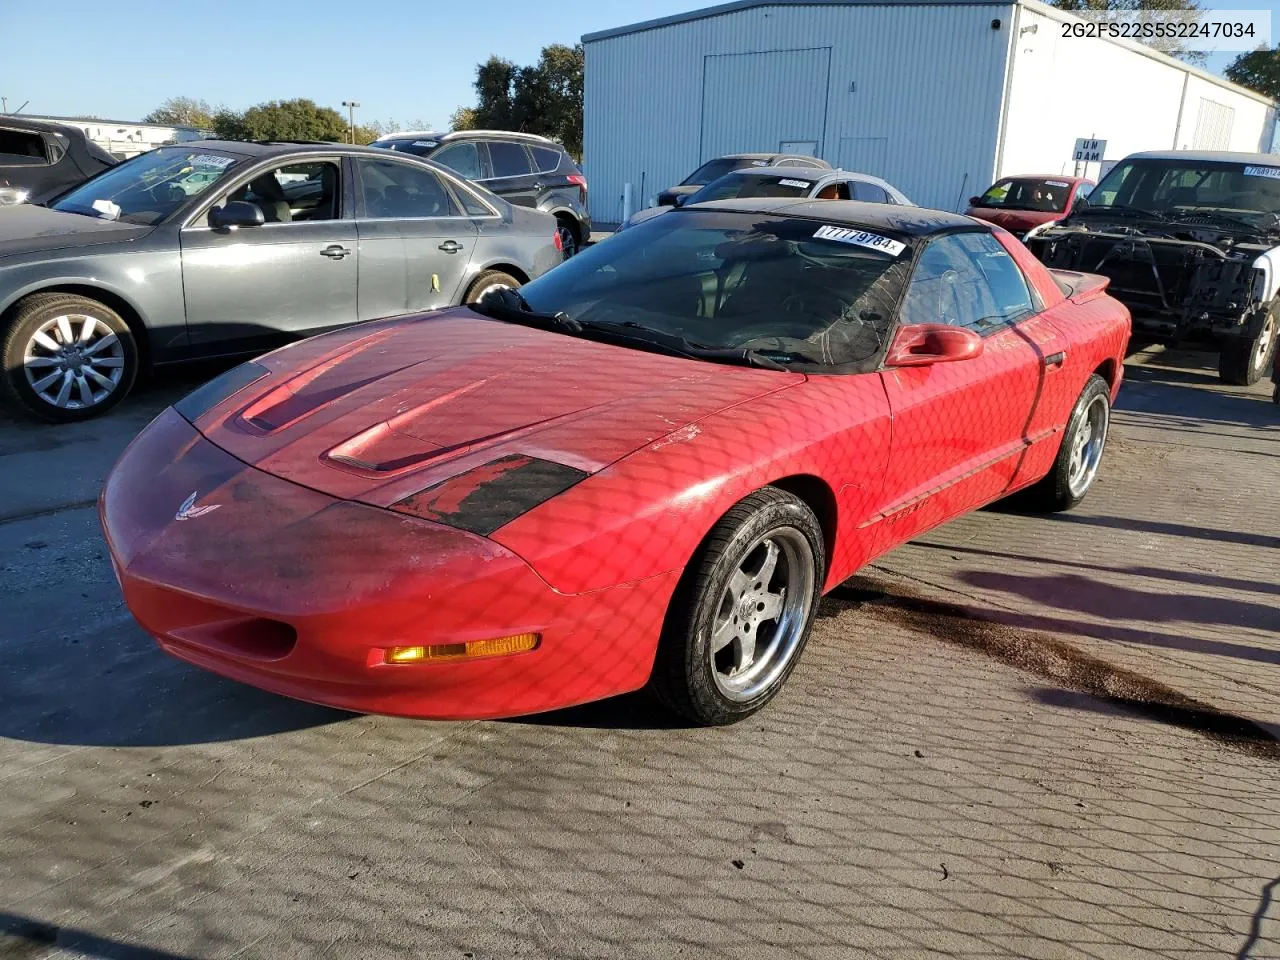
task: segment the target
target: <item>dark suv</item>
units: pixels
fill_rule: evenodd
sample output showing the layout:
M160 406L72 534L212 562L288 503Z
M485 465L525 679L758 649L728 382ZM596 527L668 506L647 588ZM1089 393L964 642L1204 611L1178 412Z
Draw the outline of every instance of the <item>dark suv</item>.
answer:
M0 114L0 205L25 202L41 202L63 192L117 163L116 159L86 137L83 131L74 127Z
M555 216L560 224L560 234L566 259L582 248L590 236L591 226L587 203L587 183L582 171L559 143L541 136L507 131L467 130L448 133L407 131L389 134L373 142L372 146L404 152L428 158L483 186L512 204L534 208Z

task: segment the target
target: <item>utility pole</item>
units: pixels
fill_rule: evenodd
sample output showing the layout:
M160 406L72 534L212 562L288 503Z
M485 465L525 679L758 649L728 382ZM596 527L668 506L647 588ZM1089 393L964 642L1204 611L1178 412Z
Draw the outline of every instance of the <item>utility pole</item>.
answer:
M7 114L7 97L0 96L0 113Z
M349 112L349 135L351 144L355 145L355 132L354 111L361 105L359 101L343 101L342 105L348 108Z

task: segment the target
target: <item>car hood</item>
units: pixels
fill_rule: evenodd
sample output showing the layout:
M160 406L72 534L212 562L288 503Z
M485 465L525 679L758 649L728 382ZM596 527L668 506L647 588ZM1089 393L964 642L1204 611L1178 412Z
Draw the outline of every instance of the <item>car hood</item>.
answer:
M622 228L631 227L667 213L671 211L675 207L667 206L656 206L639 211L626 221Z
M673 357L485 319L464 307L432 314L378 322L295 344L258 360L269 373L193 420L206 438L244 462L272 474L337 497L386 506L465 471L514 455L548 461L588 474L723 409L805 381L803 375Z
M1024 232L1042 224L1058 220L1066 215L1062 213L1019 210L1006 210L995 208L973 207L966 211L966 215L992 223L1012 232Z
M0 256L55 250L78 246L136 239L149 233L153 227L115 222L78 214L68 213L30 204L0 206Z

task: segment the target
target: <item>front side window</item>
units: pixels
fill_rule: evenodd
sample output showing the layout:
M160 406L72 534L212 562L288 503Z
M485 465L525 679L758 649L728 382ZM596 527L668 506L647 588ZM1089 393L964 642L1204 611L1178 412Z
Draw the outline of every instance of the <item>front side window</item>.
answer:
M360 160L362 190L366 216L372 218L415 218L460 216L461 212L438 176L431 169L394 161Z
M206 194L217 184L224 182L238 158L204 148L162 147L123 162L65 194L51 206L57 210L105 219L145 225L154 225L169 217L192 198Z
M531 171L529 157L522 145L504 141L492 141L488 144L494 177L512 177L529 175Z
M250 202L261 209L266 223L283 223L337 219L340 215L341 197L338 165L331 160L298 162L284 165L263 172L242 184L228 195L227 200Z
M589 329L594 326L616 330L635 340L682 345L686 351L718 351L743 361L751 351L790 369L850 372L874 369L909 271L911 248L907 241L872 230L830 225L814 220L691 208L654 218L586 250L520 290L532 310L545 314L562 314Z
M482 179L484 175L478 148L473 140L448 144L431 155L430 159L453 170L465 178L473 180Z
M943 236L930 241L920 258L903 303L902 320L903 324L938 323L968 327L981 333L1022 318L1034 311L1029 289L1017 265L991 234L975 232Z

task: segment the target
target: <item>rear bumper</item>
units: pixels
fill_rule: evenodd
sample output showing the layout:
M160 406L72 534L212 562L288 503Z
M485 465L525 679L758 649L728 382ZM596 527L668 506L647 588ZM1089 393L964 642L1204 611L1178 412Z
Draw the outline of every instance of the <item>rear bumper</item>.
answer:
M381 509L332 498L249 467L207 441L171 409L143 432L112 471L101 497L99 515L129 610L168 653L219 674L287 696L356 711L442 719L500 717L554 709L637 689L648 679L663 615L675 583L674 574L577 595L556 593L521 558L486 538ZM540 633L539 647L524 654L468 661L387 665L381 653L387 647L462 643L525 633ZM174 513L195 493L184 520Z

